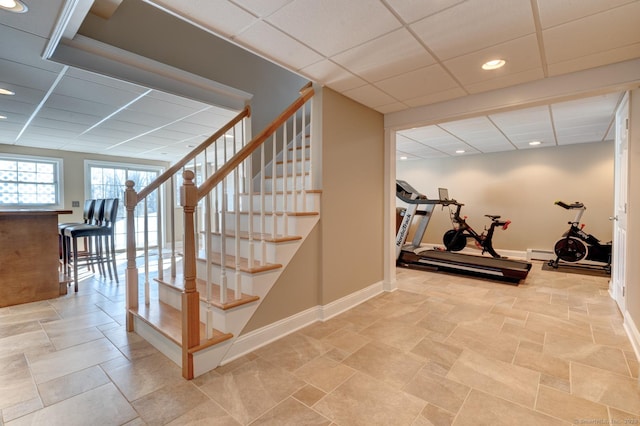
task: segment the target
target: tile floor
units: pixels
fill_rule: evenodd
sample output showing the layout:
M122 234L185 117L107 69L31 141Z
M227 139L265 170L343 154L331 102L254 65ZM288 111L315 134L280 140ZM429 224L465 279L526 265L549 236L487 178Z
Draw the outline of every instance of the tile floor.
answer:
M383 294L326 322L314 324L190 382L182 379L179 368L136 335L124 331L124 286L94 277L81 281L80 292L52 300L0 309L0 425L270 425L519 425L640 424L640 388L638 380L638 362L622 327L620 314L607 292L607 278L543 271L539 262L520 287L464 277L403 269L398 270L399 291Z

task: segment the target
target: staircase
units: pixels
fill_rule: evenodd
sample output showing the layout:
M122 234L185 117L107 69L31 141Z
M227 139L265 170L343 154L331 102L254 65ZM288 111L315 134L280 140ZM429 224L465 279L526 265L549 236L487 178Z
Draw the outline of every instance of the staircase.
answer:
M125 205L127 213L127 330L136 332L180 366L185 378L191 379L215 368L224 362L240 333L319 219L321 193L312 186L314 169L311 102L314 90L309 84L300 91L300 97L255 138L247 142L249 107L146 187L136 193L133 181L126 182ZM154 220L149 219L148 202L153 197L166 200ZM176 208L176 198L180 199L181 210ZM150 248L149 240L159 243Z

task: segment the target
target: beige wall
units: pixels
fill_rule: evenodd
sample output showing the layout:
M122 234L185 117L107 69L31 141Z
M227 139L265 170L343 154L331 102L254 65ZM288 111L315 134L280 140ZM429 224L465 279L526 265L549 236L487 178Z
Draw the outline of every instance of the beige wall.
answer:
M507 231L497 230L493 240L495 249L515 250L538 249L552 249L554 243L568 227L567 223L575 214L554 205L555 200L582 201L588 207L581 221L586 224L585 230L604 241L610 241L612 237L612 226L609 220L613 210L613 170L614 148L613 142L596 143L534 149L442 159L415 161L398 161L396 175L430 198L437 198L437 187L448 188L450 196L465 204L461 212L468 217L468 223L479 232L489 221L484 214L496 214L513 222ZM448 210L437 207L422 242L442 244L442 235L451 225Z
M321 220L322 236L322 287L321 304L325 304L383 280L383 234L384 142L383 115L326 88L323 92L323 147L322 151L323 177L322 212Z
M627 234L627 254L626 259L627 263L626 278L626 310L629 316L628 320L634 321L635 332L640 332L640 261L640 246L638 242L640 235L640 90L635 90L631 93L630 102L630 119L629 142L628 197ZM635 349L640 352L640 347Z

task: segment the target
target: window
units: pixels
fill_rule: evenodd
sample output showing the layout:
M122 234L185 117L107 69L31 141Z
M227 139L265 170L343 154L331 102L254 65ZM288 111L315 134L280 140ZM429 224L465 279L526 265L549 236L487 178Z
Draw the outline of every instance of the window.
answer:
M35 157L9 156L3 153L0 157L0 207L56 207L62 205L62 188L60 171L62 166L62 159Z
M115 236L116 250L126 250L126 215L124 205L125 182L130 179L135 183L134 188L139 191L153 181L161 173L161 168L130 164L111 163L88 161L85 166L87 170L88 184L86 191L89 199L112 198L120 199L115 227ZM147 202L149 233L149 243L151 247L157 245L156 237L157 223L157 214L159 207L159 202L156 191L148 197ZM140 204L135 210L136 226L136 240L139 246L143 241L144 219L144 205Z

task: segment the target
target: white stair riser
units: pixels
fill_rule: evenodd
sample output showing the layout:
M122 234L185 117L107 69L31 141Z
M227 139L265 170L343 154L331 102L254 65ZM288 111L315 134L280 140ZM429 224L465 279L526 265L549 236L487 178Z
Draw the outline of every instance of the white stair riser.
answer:
M310 175L306 174L303 179L303 177L295 177L295 186L294 183L294 178L290 176L287 177L286 182L287 182L286 189L289 190L294 190L292 189L301 190L304 188L311 188L310 180ZM274 185L276 191L283 191L284 187L284 178L280 177L275 179L271 178L265 179L265 187L266 192L272 192L274 189Z
M236 277L238 277L242 293L261 297L266 294L262 289L266 287L273 280L273 276L279 275L280 269L267 271L256 274L252 274L240 271L237 274L234 268L227 268L225 271L228 288L235 288ZM207 280L207 264L203 259L199 259L196 263L196 276L203 280ZM209 263L211 271L211 281L216 284L221 284L221 269L219 265Z
M309 224L314 222L316 215L307 216L275 215L275 221L276 225L275 230L277 235L305 235L304 231L309 229ZM257 214L253 214L253 231L270 234L273 232L274 215L270 214L264 216L264 230L262 224L263 218ZM230 213L227 215L226 228L230 231L234 232L236 225L235 218L235 214ZM240 230L245 232L248 228L249 214L240 214ZM285 231L285 220L286 222L286 234Z
M311 211L318 212L320 209L320 194L316 193L311 193L303 194L299 192L295 194L288 193L286 197L287 206L286 211ZM284 211L284 202L285 198L283 193L277 193L275 199L275 211ZM249 200L249 195L243 194L240 198L240 206L242 211L250 211ZM273 211L273 196L267 193L264 198L264 209L268 211ZM263 198L259 195L253 195L253 212L259 211ZM296 207L294 210L294 204Z
M253 260L269 263L282 263L282 257L285 252L297 240L278 242L274 242L255 240L252 242L245 238L241 238L237 240L233 237L226 236L225 241L225 254L236 256L236 241L239 242L239 251L240 257L249 259L251 249L253 252ZM218 234L214 234L210 236L211 240L211 248L214 253L221 253L222 237ZM201 251L201 256L204 256L204 251ZM289 258L286 254L284 258Z
M283 171L286 170L287 177L293 174L294 167L294 163L292 159L284 163L276 163L276 176L283 175ZM308 172L310 165L309 160L303 161L296 158L295 165L295 174L302 175L302 172ZM270 166L265 167L265 176L273 176L273 172L272 165L268 165Z

